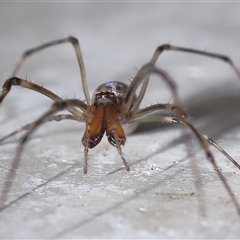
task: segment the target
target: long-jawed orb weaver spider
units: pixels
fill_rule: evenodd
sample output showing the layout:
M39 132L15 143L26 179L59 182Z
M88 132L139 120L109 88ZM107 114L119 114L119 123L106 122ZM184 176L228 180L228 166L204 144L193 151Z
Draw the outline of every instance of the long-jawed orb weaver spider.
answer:
M55 102L48 111L44 114L36 121L23 127L4 137L0 141L0 143L19 132L26 130L26 132L20 140L17 150L10 169L6 177L0 200L1 209L5 208L4 205L16 171L18 167L23 149L33 132L42 124L48 121L60 121L66 119L71 119L77 121L86 123L86 129L82 139L82 143L84 147L84 173L87 173L88 159L88 150L99 144L104 134L107 136L109 143L116 147L119 154L127 171L131 170L122 152L121 147L125 144L126 138L123 128L124 124L150 122L158 122L180 124L187 125L198 139L207 157L211 163L232 199L240 216L240 207L225 178L221 173L209 148L208 143L215 147L231 161L234 165L240 169L240 165L209 136L195 128L189 119L186 112L182 107L176 88L174 81L169 77L167 73L154 65L162 52L168 50L186 52L219 59L229 63L240 79L240 73L230 58L223 55L165 44L158 47L154 53L152 59L140 69L132 80L129 86L120 82L107 82L98 87L94 93L91 100L86 79L84 64L78 40L72 36L58 40L52 41L34 48L28 50L24 52L13 72L12 77L6 80L3 86L3 90L0 96L0 104L10 91L12 86L20 86L40 93L50 98ZM81 75L83 90L87 102L75 99L63 99L47 89L29 81L15 77L18 71L26 58L35 53L46 48L66 42L71 43L74 47L78 62ZM142 109L138 109L141 103L148 85L149 79L152 74L158 75L170 87L173 97L173 104L154 104ZM168 112L168 115L151 115L151 113L161 111ZM70 114L66 114L54 115L61 110L68 110ZM139 87L141 89L137 95L136 92Z

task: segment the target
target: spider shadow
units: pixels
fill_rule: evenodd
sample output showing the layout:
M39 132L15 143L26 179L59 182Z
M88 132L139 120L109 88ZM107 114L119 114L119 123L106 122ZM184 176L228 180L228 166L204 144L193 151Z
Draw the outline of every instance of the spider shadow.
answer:
M61 171L55 175L51 177L47 180L40 184L34 187L30 190L24 193L18 197L6 204L2 206L0 206L0 212L1 212L5 209L9 208L12 205L25 198L33 192L40 188L45 186L51 182L61 177L61 176L75 168L77 165L78 164L74 164L72 165L66 169Z

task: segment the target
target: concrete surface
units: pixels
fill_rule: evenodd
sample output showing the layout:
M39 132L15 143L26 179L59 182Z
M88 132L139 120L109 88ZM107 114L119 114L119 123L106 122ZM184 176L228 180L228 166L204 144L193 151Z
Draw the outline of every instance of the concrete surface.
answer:
M129 173L124 170L116 150L104 139L101 144L90 152L89 171L85 177L82 170L83 148L81 140L84 129L84 124L67 121L59 123L48 123L41 127L25 147L21 163L7 200L7 207L0 212L0 238L24 239L31 238L191 238L239 238L240 217L230 197L212 166L208 162L194 137L186 127L147 124L140 127L135 134L129 136L123 150L132 169ZM232 58L240 69L240 34L239 3L82 3L53 3L9 3L0 2L0 73L1 85L10 75L17 61L24 50L52 40L72 35L80 40L91 94L97 86L106 81L117 80L128 82L128 76L134 76L136 70L149 60L158 45L166 43L226 54ZM166 52L162 56L156 64L167 71L178 84L180 95L186 108L197 127L215 139L233 157L240 163L240 152L239 148L240 136L239 126L240 122L240 81L228 65L217 60L181 53ZM65 98L83 98L76 58L70 44L65 44L42 52L29 58L18 75L48 88ZM49 108L51 100L34 92L15 87L0 107L1 137L23 125L33 121ZM239 203L240 199L239 171L221 153L211 148L221 170ZM157 102L170 102L171 95L165 85L155 78L151 82L142 106L146 106ZM1 172L0 177L1 189L15 152L19 137L18 135L6 144L1 145ZM188 152L196 153L189 159Z

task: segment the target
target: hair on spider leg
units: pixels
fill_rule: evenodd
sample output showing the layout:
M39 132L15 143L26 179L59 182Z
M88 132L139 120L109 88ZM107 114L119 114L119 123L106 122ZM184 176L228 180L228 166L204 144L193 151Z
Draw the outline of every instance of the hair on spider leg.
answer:
M106 134L108 142L116 148L126 170L130 170L130 164L128 164L122 149L126 141L126 136L123 127L124 124L137 124L145 122L150 122L175 123L184 125L191 130L193 134L198 140L207 158L210 158L213 168L217 170L218 166L207 144L211 143L235 165L239 168L239 164L224 150L213 140L206 134L198 130L191 122L182 106L175 83L166 72L155 65L160 55L165 51L174 51L190 53L218 59L228 63L240 79L240 73L230 58L224 55L187 48L173 46L168 44L160 45L155 51L150 61L139 69L129 85L121 82L113 81L102 84L95 91L92 98L90 97L84 64L79 42L75 37L69 36L70 37L55 40L25 51L14 69L12 77L6 80L3 86L3 90L0 96L0 104L11 90L13 86L18 86L35 91L51 99L55 102L47 111L28 127L24 128L25 133L20 140L17 150L10 169L4 184L0 200L0 204L4 205L11 186L9 180L15 177L15 171L18 167L24 147L38 127L47 122L54 115L63 110L66 110L70 113L63 116L61 120L69 119L80 122L85 123L86 128L82 138L82 142L84 149L84 173L87 173L89 154L89 150L97 146ZM35 83L16 77L18 71L27 58L33 54L45 49L63 43L71 43L75 52L79 67L85 101L74 99L63 99L48 89ZM141 109L139 107L145 95L151 75L157 75L158 79L166 83L172 94L173 100L173 104L167 103L165 104L157 103ZM227 181L221 172L217 172L237 211L240 217L240 206ZM161 110L169 113L161 115ZM148 114L159 113L153 116ZM19 132L16 130L13 136Z

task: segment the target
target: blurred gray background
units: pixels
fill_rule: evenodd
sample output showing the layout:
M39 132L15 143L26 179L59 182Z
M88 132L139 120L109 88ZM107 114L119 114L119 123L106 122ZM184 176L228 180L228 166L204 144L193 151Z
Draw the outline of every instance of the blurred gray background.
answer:
M186 127L147 124L138 128L136 133L128 137L123 151L128 161L132 165L129 173L121 169L122 163L115 149L105 139L95 148L90 151L88 175L84 175L82 170L83 148L81 140L85 125L75 122L47 123L39 129L26 146L14 183L9 194L6 208L0 212L0 238L183 238L239 238L240 218L229 196L193 135ZM135 3L122 2L105 3L91 2L52 2L47 3L31 2L0 2L0 79L1 85L10 76L23 51L49 41L73 35L80 40L91 95L97 86L106 81L116 80L128 83L129 76L134 76L139 68L149 61L157 46L164 43L224 54L230 57L240 69L240 3L164 3L139 2ZM167 71L177 84L183 104L197 127L212 137L233 157L240 162L239 100L240 82L234 71L227 64L217 60L191 54L175 52L164 52L156 65ZM77 98L84 99L76 57L71 44L62 44L36 54L27 59L18 76L30 80L51 90L64 98ZM21 126L35 120L51 106L52 101L37 93L15 86L0 108L0 138ZM221 153L211 148L217 161L235 196L240 201L239 171ZM169 89L157 78L153 77L141 107L158 102L167 103L172 100ZM20 134L1 146L1 187L13 158ZM194 153L192 157L188 157L189 152Z

